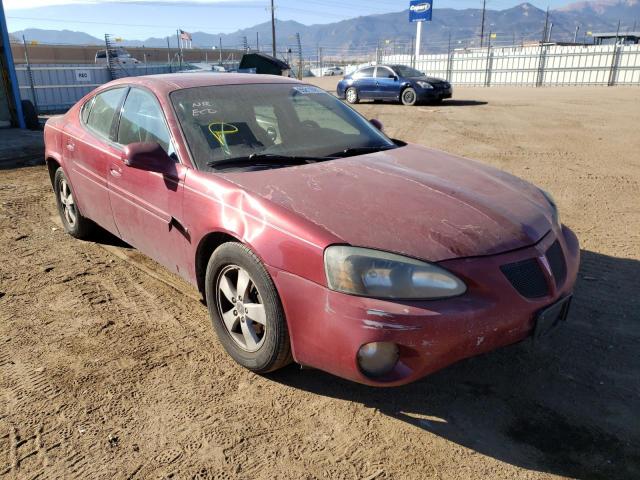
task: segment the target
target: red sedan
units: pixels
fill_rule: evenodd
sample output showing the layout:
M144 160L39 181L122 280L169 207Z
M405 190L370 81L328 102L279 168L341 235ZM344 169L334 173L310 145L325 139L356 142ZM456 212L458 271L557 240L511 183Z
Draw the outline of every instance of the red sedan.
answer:
M370 122L324 90L282 77L234 74L221 75L181 74L120 79L105 85L85 97L65 115L48 120L45 131L46 159L65 231L78 238L88 237L96 223L194 284L205 297L216 334L228 353L240 364L256 372L271 372L293 361L365 384L387 386L408 383L461 359L546 333L566 317L579 264L579 244L574 234L559 222L556 206L549 195L529 183L480 163L388 138L375 120Z

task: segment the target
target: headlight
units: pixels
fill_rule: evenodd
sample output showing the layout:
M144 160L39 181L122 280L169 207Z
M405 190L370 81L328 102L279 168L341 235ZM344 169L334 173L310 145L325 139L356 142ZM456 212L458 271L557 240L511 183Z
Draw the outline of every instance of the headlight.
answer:
M432 89L434 88L432 84L428 82L422 81L418 81L416 82L421 88L426 89Z
M371 249L347 246L331 246L325 250L325 267L329 289L345 293L369 297L403 299L432 299L458 296L466 291L466 285L458 278L446 270L435 265L399 255Z
M560 225L560 221L559 212L556 203L554 199L550 193L544 190L540 189L541 192L545 197L549 203L552 208L553 214L553 220L555 224Z

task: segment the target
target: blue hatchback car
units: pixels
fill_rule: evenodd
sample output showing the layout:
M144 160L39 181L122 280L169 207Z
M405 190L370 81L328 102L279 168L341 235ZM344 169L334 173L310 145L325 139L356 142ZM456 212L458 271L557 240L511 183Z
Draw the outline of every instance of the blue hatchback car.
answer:
M444 99L452 98L452 87L450 83L444 80L427 76L422 72L410 67L401 65L380 65L364 67L351 74L344 77L337 85L337 93L339 98L344 99L353 104L365 99L378 100L401 101L404 105L413 105L419 102L440 102Z

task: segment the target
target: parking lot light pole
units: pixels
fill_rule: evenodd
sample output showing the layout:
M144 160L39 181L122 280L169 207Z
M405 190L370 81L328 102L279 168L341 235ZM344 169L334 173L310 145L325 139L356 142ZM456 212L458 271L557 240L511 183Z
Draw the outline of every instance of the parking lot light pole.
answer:
M415 23L417 23L416 30L416 36L415 53L416 61L420 60L419 59L420 51L421 40L422 28L422 21L419 21Z

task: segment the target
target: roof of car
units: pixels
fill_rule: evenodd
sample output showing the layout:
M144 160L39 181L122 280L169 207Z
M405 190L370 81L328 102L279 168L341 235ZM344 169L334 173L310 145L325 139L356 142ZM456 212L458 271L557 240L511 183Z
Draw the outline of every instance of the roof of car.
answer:
M160 92L168 93L176 90L197 87L225 85L259 84L276 83L302 83L297 80L285 77L272 75L249 74L235 73L201 73L183 73L163 74L133 77L127 77L111 82L110 85L122 84L141 85Z

